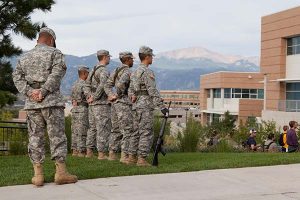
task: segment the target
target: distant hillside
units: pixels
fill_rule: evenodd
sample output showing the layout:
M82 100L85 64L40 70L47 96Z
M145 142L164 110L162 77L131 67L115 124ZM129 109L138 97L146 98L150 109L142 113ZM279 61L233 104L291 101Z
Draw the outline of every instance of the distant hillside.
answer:
M248 57L224 55L199 47L197 48L189 48L176 50L157 54L151 67L151 69L155 72L156 76L157 85L159 89L168 90L198 90L200 85L200 75L201 75L218 71L240 71L244 72L247 71L252 72L259 71L258 62L259 61L258 57ZM72 85L77 78L77 65L86 65L91 68L98 62L95 54L92 55L80 57L70 55L66 55L66 62L68 69L61 88L63 94L70 94L70 92ZM117 59L113 59L109 65L108 69L111 71L116 67L120 65L120 61ZM13 67L16 63L16 57L11 60ZM134 68L138 66L138 58L136 61Z

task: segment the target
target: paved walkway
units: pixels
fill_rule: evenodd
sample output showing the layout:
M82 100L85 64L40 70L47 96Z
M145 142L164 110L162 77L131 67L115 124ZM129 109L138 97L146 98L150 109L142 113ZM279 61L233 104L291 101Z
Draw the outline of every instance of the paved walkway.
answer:
M300 199L300 164L289 165L235 169L215 170L195 172L136 176L125 177L105 178L79 181L78 183L74 184L58 186L52 183L48 184L40 188L36 188L31 185L0 187L0 200L30 200L37 199L46 200L50 199L59 200L63 199L78 200L127 200L170 200L231 200L283 200Z

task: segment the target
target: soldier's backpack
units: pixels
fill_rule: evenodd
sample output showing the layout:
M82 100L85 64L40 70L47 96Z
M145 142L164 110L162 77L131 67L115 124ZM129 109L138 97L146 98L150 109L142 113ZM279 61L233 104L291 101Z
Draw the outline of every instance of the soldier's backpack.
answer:
M97 83L101 82L100 81L99 78L95 76L95 78L94 76L96 71L101 67L106 67L101 65L99 66L94 66L92 73L90 77L90 81L92 81L93 76L94 77Z
M118 75L121 71L127 67L128 66L123 66L121 67L116 69L116 71L113 78L113 82L115 85L116 78L117 80Z

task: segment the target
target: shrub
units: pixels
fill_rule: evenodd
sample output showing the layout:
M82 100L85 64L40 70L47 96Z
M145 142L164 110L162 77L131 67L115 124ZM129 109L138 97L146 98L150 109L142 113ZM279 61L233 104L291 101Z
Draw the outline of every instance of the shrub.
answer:
M229 144L227 140L221 139L223 140L220 140L218 144L213 146L210 146L201 151L202 152L215 152L219 153L228 152L228 153L233 152L241 152L240 150L235 148Z
M194 118L190 116L187 122L187 124L185 130L184 129L183 133L178 133L179 147L182 152L196 152L200 137L203 133L203 129L204 130L201 125L198 121L194 120Z

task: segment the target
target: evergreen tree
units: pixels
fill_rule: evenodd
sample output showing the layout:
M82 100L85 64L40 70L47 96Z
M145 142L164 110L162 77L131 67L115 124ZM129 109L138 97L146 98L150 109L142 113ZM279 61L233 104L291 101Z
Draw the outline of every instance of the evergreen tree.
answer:
M8 104L12 104L16 99L17 90L13 84L12 75L13 70L8 60L9 57L20 55L23 51L18 47L14 46L12 42L11 35L12 32L18 35L21 35L30 40L34 39L41 26L40 23L32 23L30 15L36 10L41 10L45 12L51 10L51 6L55 3L54 0L1 0L0 3L0 108Z

